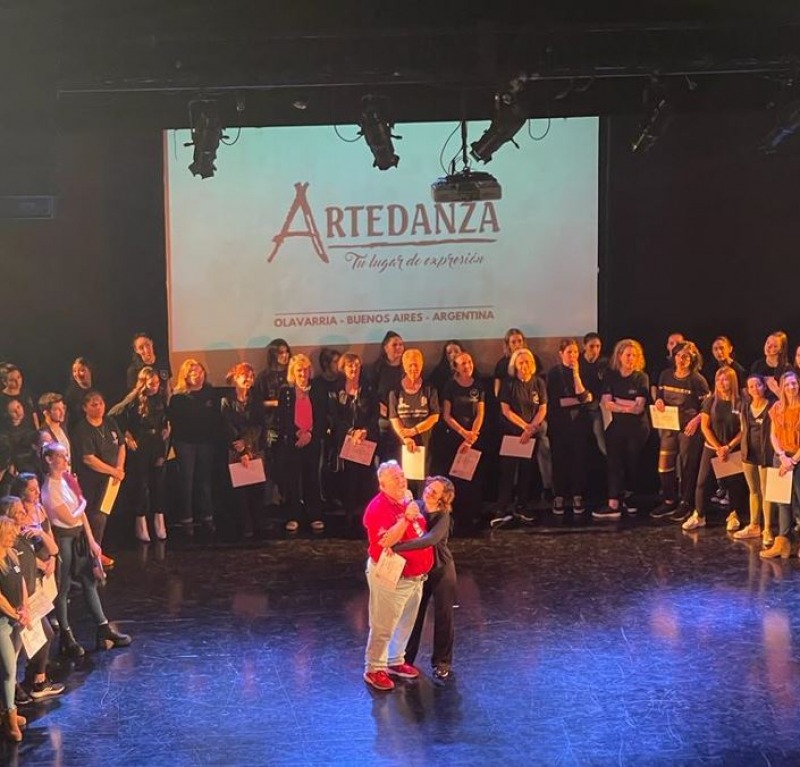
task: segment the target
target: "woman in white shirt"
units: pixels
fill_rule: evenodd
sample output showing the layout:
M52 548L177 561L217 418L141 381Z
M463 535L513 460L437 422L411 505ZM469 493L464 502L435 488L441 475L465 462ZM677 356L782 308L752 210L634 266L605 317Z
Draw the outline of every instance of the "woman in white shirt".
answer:
M94 571L102 553L99 545L95 540L85 512L86 502L74 477L68 473L66 451L60 444L50 443L43 448L42 455L46 474L42 487L41 500L51 524L59 549L59 559L57 575L58 591L55 606L60 626L60 647L63 654L76 659L84 656L85 650L76 640L70 627L68 612L68 598L71 580L77 580L81 585L86 608L97 625L96 643L98 649L108 649L128 646L132 641L130 636L116 632L110 625L104 614L97 589L97 581Z

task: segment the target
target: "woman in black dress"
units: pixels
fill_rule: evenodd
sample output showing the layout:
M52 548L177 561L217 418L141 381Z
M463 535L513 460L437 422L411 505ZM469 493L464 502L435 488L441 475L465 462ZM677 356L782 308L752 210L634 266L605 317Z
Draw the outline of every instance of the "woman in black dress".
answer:
M378 359L371 368L369 378L372 388L376 393L379 403L379 437L377 451L378 457L381 462L399 458L398 444L389 419L389 393L398 389L404 374L402 359L405 348L403 340L399 334L393 331L387 331L381 343L381 353Z

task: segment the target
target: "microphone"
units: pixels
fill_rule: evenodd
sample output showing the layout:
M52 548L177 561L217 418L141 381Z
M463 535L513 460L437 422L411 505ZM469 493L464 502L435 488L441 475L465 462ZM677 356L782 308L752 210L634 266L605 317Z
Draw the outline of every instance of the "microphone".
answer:
M424 535L424 532L419 524L417 515L411 522L411 524L418 538ZM414 500L413 495L411 491L407 489L404 494L404 503L407 507Z

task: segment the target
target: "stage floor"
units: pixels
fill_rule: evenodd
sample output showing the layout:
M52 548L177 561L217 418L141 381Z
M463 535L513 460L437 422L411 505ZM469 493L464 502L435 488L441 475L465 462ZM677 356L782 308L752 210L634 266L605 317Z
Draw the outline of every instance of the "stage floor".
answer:
M246 548L174 541L122 552L102 596L108 616L135 638L130 649L91 654L65 680L69 689L61 698L22 710L31 720L21 746L1 745L0 764L58 767L221 765L404 765L523 765L694 765L713 766L800 765L800 681L796 638L800 629L800 561L761 561L758 545L735 542L719 527L685 535L676 525L627 524L570 526L553 523L452 541L459 577L454 673L445 685L433 684L429 668L430 631L426 632L420 664L425 676L390 693L376 693L362 681L364 643L367 635L367 591L363 574L364 544L356 540L273 540ZM92 628L75 620L76 634L87 641Z

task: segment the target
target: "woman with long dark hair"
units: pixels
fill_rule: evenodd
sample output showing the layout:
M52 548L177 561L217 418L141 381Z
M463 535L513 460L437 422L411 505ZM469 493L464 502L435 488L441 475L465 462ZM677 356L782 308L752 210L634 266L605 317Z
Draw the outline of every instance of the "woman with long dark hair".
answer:
M678 409L680 431L660 430L660 443L658 467L663 503L650 513L653 518L671 517L675 521L682 522L690 516L692 510L703 443L700 428L702 403L709 395L708 384L699 371L702 366L702 358L695 344L685 340L674 347L672 354L673 367L661 373L656 391L655 408L663 412L668 405Z
M126 378L128 388L131 389L136 385L140 371L145 367L149 368L158 376L163 396L168 400L170 392L170 380L172 376L172 371L168 359L162 361L156 356L154 343L150 335L144 332L137 332L132 339L132 361L128 368Z
M89 391L96 388L95 378L92 365L87 358L82 356L74 359L70 367L70 372L67 385L64 394L64 401L67 407L67 418L68 432L71 432L75 425L83 419L83 412L82 408L84 395Z
M405 349L403 340L399 334L393 331L387 331L381 343L381 352L379 358L371 367L369 378L372 389L376 392L379 403L379 435L377 451L378 457L381 462L398 459L400 454L396 438L390 422L389 409L389 398L390 392L397 390L404 375L402 360Z
M166 415L167 405L167 387L159 372L148 366L139 369L134 386L124 400L110 410L109 414L117 418L124 433L129 473L127 479L131 502L136 515L135 532L137 539L144 543L150 543L147 519L151 519L155 537L161 541L167 538L165 518L166 498L165 482L167 445L170 431Z

